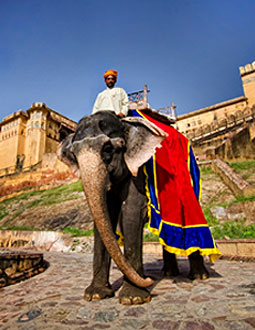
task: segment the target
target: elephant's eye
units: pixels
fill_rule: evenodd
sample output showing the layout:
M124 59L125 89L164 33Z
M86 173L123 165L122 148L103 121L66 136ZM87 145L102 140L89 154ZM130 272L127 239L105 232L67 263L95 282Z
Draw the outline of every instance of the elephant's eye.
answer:
M120 121L112 118L108 118L108 119L108 121L103 120L99 121L99 127L104 134L111 138L122 137L123 135L123 127ZM111 119L113 120L109 121Z
M111 142L109 141L105 143L102 148L101 153L102 160L107 164L110 164L114 150L114 148Z

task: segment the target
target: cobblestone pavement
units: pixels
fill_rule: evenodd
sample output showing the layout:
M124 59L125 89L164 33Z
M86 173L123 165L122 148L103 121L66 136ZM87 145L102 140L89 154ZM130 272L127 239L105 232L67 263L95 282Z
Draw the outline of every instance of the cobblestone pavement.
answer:
M50 263L50 267L43 273L23 282L0 289L0 329L20 329L24 330L47 329L155 329L196 330L229 329L234 330L255 328L255 263L244 263L232 261L219 260L212 266L207 264L211 277L205 281L191 281L186 278L188 271L188 263L186 259L179 259L179 263L182 274L174 279L163 278L161 273L162 261L157 255L144 255L145 272L155 280L155 285L152 289L152 302L143 305L125 306L118 303L117 292L115 298L100 301L88 302L83 299L84 288L90 284L92 272L92 254L65 253L51 252L44 254L44 258ZM114 264L111 269L111 281L115 290L118 291L121 284L122 276Z

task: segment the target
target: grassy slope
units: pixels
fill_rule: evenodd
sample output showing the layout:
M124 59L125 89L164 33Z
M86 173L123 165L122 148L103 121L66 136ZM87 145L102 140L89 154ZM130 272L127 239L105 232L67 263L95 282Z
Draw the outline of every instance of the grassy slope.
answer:
M0 203L0 221L4 219L7 215L11 215L11 220L23 213L26 208L35 208L43 205L47 206L60 203L64 201L73 200L77 198L79 192L83 190L81 182L79 181L74 183L65 185L48 190L28 192L1 202ZM231 238L255 238L255 228L254 224L246 225L244 221L230 221L221 223L211 214L210 209L213 206L226 206L236 203L244 203L247 201L255 201L255 196L251 196L248 198L234 198L224 187L221 189L217 189L216 192L209 192L208 197L202 204L203 210L208 223L212 228L212 230L216 239L221 239L227 236ZM247 161L243 162L235 162L229 164L250 183L254 183L255 179L255 161ZM207 187L211 185L215 185L216 181L220 181L218 177L213 173L211 169L202 169L201 172L202 179ZM92 234L94 231L82 231L76 228L66 227L65 232L71 233L75 236L79 236ZM34 228L18 227L8 227L8 223L2 222L2 228L15 229L30 230ZM145 231L145 240L150 241L157 240L156 236Z
M73 183L64 185L47 190L35 191L24 193L19 195L0 202L0 221L2 220L1 224L0 229L25 230L35 230L34 228L25 226L26 227L8 226L8 222L12 222L26 210L29 209L35 209L35 216L36 214L36 207L41 206L48 206L61 203L79 198L79 193L83 191L82 183L79 181ZM5 217L9 220L5 222Z
M221 201L217 200L217 195L214 195L206 204L203 208L203 211L207 221L213 233L215 239L223 239L227 237L232 239L243 238L255 238L255 225L253 224L246 225L245 219L241 220L235 220L223 222L219 222L216 217L211 214L210 209L214 206L221 206L226 208L234 204L243 204L247 202L255 202L255 196L251 196L245 197L241 196L235 197L230 198L230 199ZM241 162L230 162L229 165L246 180L251 184L255 183L254 179L255 177L255 161L243 161ZM207 180L208 176L215 175L211 169L201 169L201 175L202 179Z
M236 162L230 162L229 165L238 173L249 183L251 184L255 184L255 160L246 160L248 161Z

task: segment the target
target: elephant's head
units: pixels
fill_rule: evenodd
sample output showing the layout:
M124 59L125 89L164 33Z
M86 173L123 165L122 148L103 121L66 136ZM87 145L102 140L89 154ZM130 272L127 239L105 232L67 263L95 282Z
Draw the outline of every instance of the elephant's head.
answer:
M129 175L137 176L139 167L145 163L154 153L156 148L161 146L161 142L165 139L166 133L145 119L133 117L119 118L112 112L108 111L102 111L95 114L87 116L81 119L74 134L67 137L59 148L58 154L61 160L65 162L77 173L79 172L82 180L86 197L94 220L101 237L109 253L119 268L132 282L141 287L149 286L153 283L150 278L142 279L126 261L116 241L111 225L108 212L106 200L106 191L110 189L111 185L122 180Z

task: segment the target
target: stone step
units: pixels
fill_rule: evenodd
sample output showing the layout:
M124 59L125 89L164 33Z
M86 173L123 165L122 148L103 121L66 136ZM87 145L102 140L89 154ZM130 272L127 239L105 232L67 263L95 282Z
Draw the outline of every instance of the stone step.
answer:
M0 288L13 284L15 284L19 282L29 278L42 272L48 267L47 263L43 260L43 253L35 252L29 252L20 250L16 250L2 249L0 252Z

